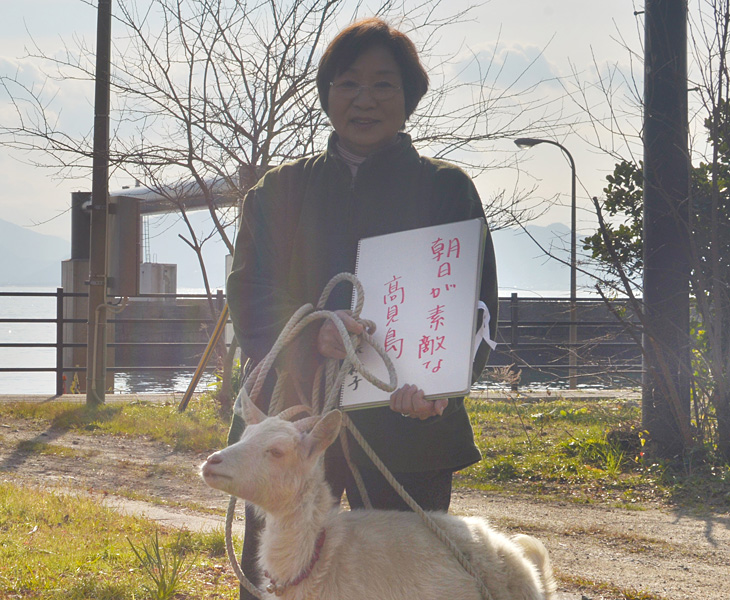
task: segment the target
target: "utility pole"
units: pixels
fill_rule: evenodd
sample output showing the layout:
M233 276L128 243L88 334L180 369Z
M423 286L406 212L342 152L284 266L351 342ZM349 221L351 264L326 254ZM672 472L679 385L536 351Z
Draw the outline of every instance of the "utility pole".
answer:
M644 274L643 287L644 309L644 370L642 390L642 426L649 431L654 450L659 456L670 458L682 452L689 441L690 396L689 307L689 177L687 85L687 0L645 0L644 155Z
M104 403L106 387L106 314L105 310L107 294L107 219L108 193L109 153L110 72L111 62L111 0L99 0L98 6L95 83L95 102L91 218L89 277L88 327L87 342L87 374L86 405L97 405Z

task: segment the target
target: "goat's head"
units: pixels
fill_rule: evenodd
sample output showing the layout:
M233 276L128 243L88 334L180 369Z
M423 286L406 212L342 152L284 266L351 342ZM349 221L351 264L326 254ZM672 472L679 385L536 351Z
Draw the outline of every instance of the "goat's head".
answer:
M279 416L268 417L253 404L248 397L244 397L242 406L244 419L247 424L240 441L211 455L201 467L201 474L206 483L210 486L249 501L272 513L285 508L293 502L297 502L309 479L314 476L319 459L323 453L336 439L340 429L342 417L340 411L333 411L322 417L308 417L292 423Z

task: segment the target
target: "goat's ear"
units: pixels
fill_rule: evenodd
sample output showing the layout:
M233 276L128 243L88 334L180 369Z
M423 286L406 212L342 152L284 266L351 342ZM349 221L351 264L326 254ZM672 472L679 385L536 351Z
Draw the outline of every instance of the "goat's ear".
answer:
M307 437L307 446L309 456L322 453L336 440L340 430L342 419L342 414L337 410L333 410L320 419Z
M288 408L275 415L282 419L290 421L293 421L296 416L303 413L312 414L312 409L305 405L297 405Z
M321 417L317 415L313 416L310 416L293 422L293 424L297 430L303 434L309 433L321 419Z
M243 387L239 393L241 397L242 401L243 418L247 425L258 424L268 417L267 415L257 408L251 400Z

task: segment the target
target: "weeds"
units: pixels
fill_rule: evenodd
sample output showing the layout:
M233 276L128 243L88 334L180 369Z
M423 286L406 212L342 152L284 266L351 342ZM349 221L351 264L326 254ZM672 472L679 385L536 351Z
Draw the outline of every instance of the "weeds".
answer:
M584 463L603 470L612 477L618 476L626 462L626 458L625 453L618 444L609 442L604 434L597 438L590 437L585 439L573 439L569 441L561 443L560 448L567 456L574 456Z
M128 537L127 540L148 579L152 581L152 585L142 584L143 589L148 592L154 600L170 600L179 590L182 579L190 569L192 565L184 566L185 560L185 555L181 550L180 539L183 533L179 533L175 544L177 548L173 549L167 548L161 548L157 530L155 530L154 536L149 545L143 543L141 551L136 548Z
M647 501L671 502L703 510L727 510L730 506L730 467L717 465L706 452L696 451L675 464L651 460L644 452L647 434L640 427L640 409L637 403L609 400L578 403L560 398L539 401L527 400L516 395L503 401L483 401L467 400L467 406L483 460L458 474L457 483L481 489L493 489L573 500L577 502L606 502L634 508Z

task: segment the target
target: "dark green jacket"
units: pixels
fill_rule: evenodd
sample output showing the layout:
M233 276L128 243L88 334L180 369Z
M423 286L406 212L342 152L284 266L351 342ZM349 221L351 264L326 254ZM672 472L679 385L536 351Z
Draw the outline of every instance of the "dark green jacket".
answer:
M341 272L354 272L357 244L361 238L484 216L479 196L470 178L461 169L442 161L419 156L407 134L401 134L397 143L369 157L359 168L355 178L336 153L334 133L325 153L281 166L268 172L246 196L227 292L235 333L244 354L257 363L267 354L289 317L305 303L315 304L331 277ZM394 472L463 468L481 458L474 443L472 430L461 398L452 399L443 415L423 421L407 419L387 408L364 409L350 413L354 422L387 466ZM488 235L485 250L481 295L492 315L490 330L494 340L498 305L496 271L492 242ZM341 283L330 297L328 309L350 308L351 290ZM482 343L474 364L474 379L480 375L490 350ZM355 460L362 465L365 458L355 453ZM240 435L240 428L235 426L231 436Z

